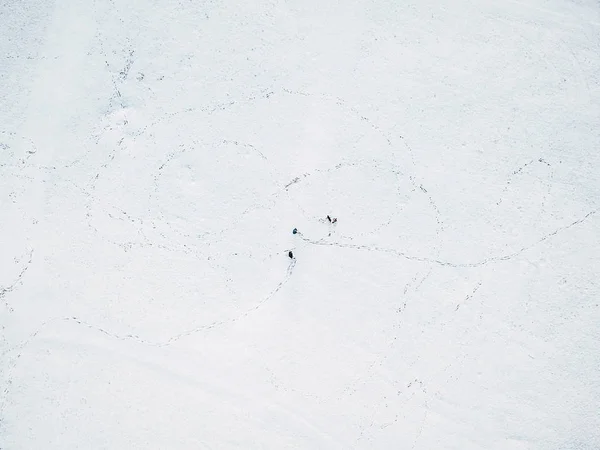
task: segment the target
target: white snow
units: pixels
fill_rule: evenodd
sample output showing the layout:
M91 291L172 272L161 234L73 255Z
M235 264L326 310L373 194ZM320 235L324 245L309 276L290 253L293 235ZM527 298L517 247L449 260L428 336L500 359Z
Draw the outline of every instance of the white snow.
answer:
M332 1L19 0L0 4L0 449L387 449L594 450L600 448L600 9L596 0L434 1L351 0ZM340 222L328 224L327 213Z

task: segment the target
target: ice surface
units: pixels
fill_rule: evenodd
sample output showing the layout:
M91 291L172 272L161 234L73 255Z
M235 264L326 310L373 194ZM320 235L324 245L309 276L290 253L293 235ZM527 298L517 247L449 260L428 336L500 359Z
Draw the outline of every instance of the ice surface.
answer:
M600 444L600 6L593 0L456 1L220 1L20 0L0 5L0 449L318 449L597 450ZM331 226L327 213L340 220Z

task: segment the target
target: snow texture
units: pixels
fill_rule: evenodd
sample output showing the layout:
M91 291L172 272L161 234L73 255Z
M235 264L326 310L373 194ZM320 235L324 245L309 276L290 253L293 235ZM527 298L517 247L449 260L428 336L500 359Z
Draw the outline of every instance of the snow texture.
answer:
M317 1L19 0L0 4L0 449L317 449L598 450L600 443L600 5L594 0Z

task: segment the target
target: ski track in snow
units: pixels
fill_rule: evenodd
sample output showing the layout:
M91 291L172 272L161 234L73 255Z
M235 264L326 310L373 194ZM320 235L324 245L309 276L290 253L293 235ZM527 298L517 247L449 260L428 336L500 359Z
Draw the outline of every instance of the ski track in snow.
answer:
M329 246L352 249L391 254L404 259L414 261L431 263L440 266L460 268L470 268L483 266L492 263L506 261L512 259L563 232L584 222L598 212L598 209L591 211L584 216L567 225L557 228L552 232L547 234L530 244L525 246L518 250L504 255L493 256L474 262L458 262L446 261L423 256L408 254L399 250L372 245L363 245L329 241L325 238L314 240L301 235L301 239L310 244L320 246Z
M44 322L24 341L16 346L3 351L3 355L23 350L41 331L52 324L63 322L72 322L96 331L114 339L123 340L131 340L146 345L154 347L167 347L184 338L205 330L209 330L217 327L235 323L243 319L258 310L273 298L282 289L292 276L297 260L292 259L282 280L261 300L253 306L229 319L214 321L209 324L196 327L170 337L164 341L159 342L141 338L140 336L133 334L118 334L106 329L92 324L79 317L71 317L55 318Z
M7 298L8 294L14 291L19 285L23 283L23 278L25 274L29 268L33 260L33 254L34 252L32 248L28 254L28 260L23 266L16 278L14 282L9 285L5 287L0 287L0 299L3 302L6 309L9 313L14 311L14 308L10 304Z

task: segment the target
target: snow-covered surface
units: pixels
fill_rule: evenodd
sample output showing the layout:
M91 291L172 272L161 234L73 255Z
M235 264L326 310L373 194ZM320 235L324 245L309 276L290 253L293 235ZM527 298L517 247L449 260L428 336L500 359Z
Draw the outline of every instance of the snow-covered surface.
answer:
M394 449L591 450L600 448L600 8L594 0L453 1L244 1L18 0L0 5L0 449ZM333 226L324 219L328 213L340 220Z

